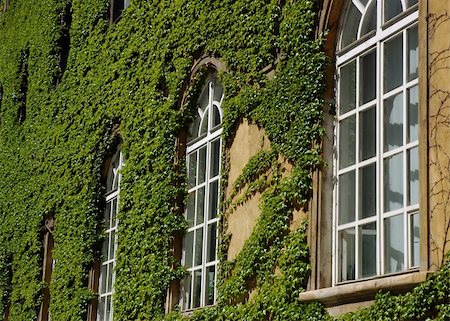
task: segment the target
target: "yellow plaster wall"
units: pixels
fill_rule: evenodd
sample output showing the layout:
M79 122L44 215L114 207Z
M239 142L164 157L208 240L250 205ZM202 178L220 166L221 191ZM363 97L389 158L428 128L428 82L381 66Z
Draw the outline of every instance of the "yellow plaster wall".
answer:
M422 88L427 79L421 78L421 95L420 99L421 117L421 130L426 136L421 140L422 158L422 168L428 168L428 177L421 175L421 186L428 178L427 190L422 188L421 208L428 206L428 216L429 224L428 229L429 253L429 260L428 264L431 269L439 268L445 258L445 253L450 251L450 108L450 1L428 0L420 2L422 7L427 5L428 13L427 17L428 27L426 31L427 41L422 41L420 50L427 53L427 72L424 72L429 80L428 88ZM428 150L423 150L426 145L424 139L428 139ZM425 109L428 102L428 110Z
M263 130L256 125L248 122L245 118L240 124L235 132L235 136L228 151L229 155L229 174L228 185L226 188L226 199L231 194L233 184L242 172L249 159L262 149L268 149L270 144ZM257 193L243 204L236 207L234 210L230 210L227 214L227 220L228 226L227 233L231 235L228 251L228 259L233 261L242 248L245 242L251 234L260 214L259 205L261 195ZM240 194L235 197L239 197Z

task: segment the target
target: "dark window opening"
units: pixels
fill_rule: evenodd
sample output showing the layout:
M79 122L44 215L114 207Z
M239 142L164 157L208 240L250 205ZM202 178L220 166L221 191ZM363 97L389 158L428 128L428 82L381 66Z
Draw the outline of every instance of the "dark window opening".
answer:
M124 10L128 8L130 4L130 0L113 0L111 1L110 10L110 20L111 22L115 22L119 20L121 18L123 10Z
M43 289L43 298L40 309L38 321L51 321L49 308L50 302L50 288L51 276L54 266L54 262L52 253L54 246L53 232L54 228L54 223L55 221L53 216L49 216L44 223L42 239L42 280L46 285Z
M28 78L29 74L28 70L29 52L29 47L28 49L22 50L19 61L19 75L20 81L19 94L17 98L18 102L18 122L21 123L25 120L26 114L26 105L28 86Z
M61 29L60 37L58 41L58 60L58 70L57 74L55 78L55 87L57 87L61 81L67 66L69 56L70 46L70 30L72 22L72 9L70 1L61 11L59 14L59 22Z
M5 263L0 266L0 288L4 289L0 294L0 318L4 321L8 321L9 319L10 298L12 282L12 259L11 254L0 250L0 257L2 257L2 261Z

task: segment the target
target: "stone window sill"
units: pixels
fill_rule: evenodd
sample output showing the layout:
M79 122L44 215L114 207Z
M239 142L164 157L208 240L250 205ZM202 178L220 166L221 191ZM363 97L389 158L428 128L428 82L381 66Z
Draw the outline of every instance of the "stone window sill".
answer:
M428 272L422 272L417 271L413 272L390 276L384 276L373 279L357 282L348 283L334 286L333 287L303 292L298 296L301 302L305 302L317 301L322 303L326 307L331 307L345 304L365 301L374 299L376 293L382 290L394 293L400 293L411 289L418 284L426 280Z

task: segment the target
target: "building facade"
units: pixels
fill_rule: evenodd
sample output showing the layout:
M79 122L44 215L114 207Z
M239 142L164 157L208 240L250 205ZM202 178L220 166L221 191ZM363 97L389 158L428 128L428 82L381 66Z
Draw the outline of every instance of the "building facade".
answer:
M5 320L67 321L166 320L450 320L450 267L447 260L450 219L447 208L449 197L448 98L450 32L449 2L434 0L171 1L75 0L49 1L2 0L0 9L0 314Z

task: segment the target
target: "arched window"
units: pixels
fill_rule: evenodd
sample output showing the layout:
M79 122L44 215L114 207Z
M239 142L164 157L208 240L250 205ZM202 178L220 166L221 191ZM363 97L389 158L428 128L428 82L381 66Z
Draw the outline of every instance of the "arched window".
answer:
M117 217L119 205L119 200L121 176L121 171L124 161L120 146L113 156L109 165L108 170L106 184L106 195L105 193L106 205L104 214L105 228L105 237L103 241L101 263L99 281L99 295L97 311L97 321L109 321L113 320L113 298L115 275L116 252L117 246L117 237L116 233L118 224Z
M216 299L216 291L215 287L217 270L217 235L219 192L221 149L222 115L221 104L223 97L223 89L215 75L211 75L207 80L198 102L198 114L191 126L188 140L187 151L188 185L189 196L185 215L188 222L188 229L183 241L183 255L182 262L189 272L182 285L181 302L183 310L187 310L195 308L214 304Z
M337 46L337 108L334 172L337 183L334 188L334 284L408 270L419 267L419 248L418 113L418 61L417 0L348 0L346 12L343 18Z

